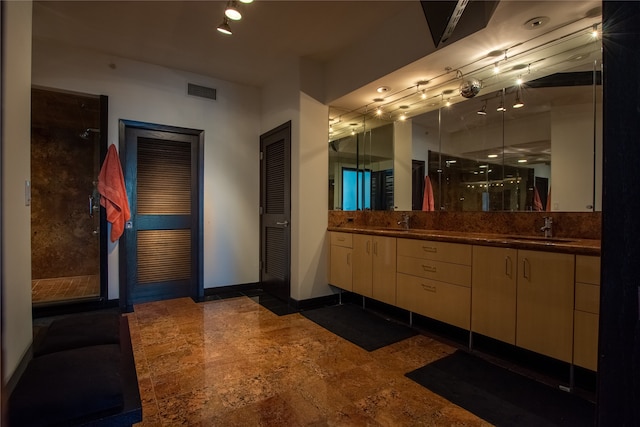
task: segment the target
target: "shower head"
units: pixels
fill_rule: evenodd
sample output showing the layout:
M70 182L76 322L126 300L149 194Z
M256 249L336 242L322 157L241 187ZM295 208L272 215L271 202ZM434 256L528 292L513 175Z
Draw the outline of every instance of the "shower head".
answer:
M79 136L83 139L89 139L91 133L95 133L99 134L100 133L100 129L90 128L88 128L82 132Z

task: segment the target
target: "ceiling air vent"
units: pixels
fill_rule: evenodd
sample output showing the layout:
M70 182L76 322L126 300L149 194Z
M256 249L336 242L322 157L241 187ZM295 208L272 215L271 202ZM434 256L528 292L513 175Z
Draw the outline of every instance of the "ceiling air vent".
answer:
M188 95L196 96L213 100L216 100L217 92L215 88L206 87L190 83L188 83Z

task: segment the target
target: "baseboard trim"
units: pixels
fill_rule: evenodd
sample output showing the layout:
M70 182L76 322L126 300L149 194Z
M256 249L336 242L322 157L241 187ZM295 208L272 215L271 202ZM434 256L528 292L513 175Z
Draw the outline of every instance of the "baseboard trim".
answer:
M321 307L326 306L338 304L339 300L339 294L332 294L330 295L301 300L296 300L290 297L290 305L294 308L298 310L307 310Z

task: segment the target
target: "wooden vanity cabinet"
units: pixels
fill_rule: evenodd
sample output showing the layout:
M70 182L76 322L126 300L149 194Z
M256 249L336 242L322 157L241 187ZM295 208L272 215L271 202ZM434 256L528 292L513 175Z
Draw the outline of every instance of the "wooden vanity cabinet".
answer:
M471 331L514 345L516 340L517 253L517 249L485 246L473 246L472 261L471 320Z
M402 308L468 330L470 326L471 282L471 245L408 239L397 239L397 305Z
M330 232L330 259L329 282L330 284L345 290L352 290L353 277L352 262L352 248L353 242L351 233L334 232Z
M516 345L520 347L570 363L572 362L573 344L574 288L574 275L575 255L569 254L524 250L518 250L516 324Z
M366 235L362 234L353 234L353 292L390 304L396 305L396 238L392 237Z
M574 333L573 342L574 348L573 363L578 366L597 372L598 339L599 325L600 289L600 257L593 256L576 255L575 290Z

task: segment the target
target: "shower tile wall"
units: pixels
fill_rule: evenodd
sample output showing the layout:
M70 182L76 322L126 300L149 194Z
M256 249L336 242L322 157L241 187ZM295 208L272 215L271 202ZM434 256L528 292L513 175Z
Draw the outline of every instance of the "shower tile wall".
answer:
M32 89L32 125L31 158L32 199L31 212L32 240L32 280L76 276L99 275L99 236L94 234L99 225L99 210L92 219L89 215L89 197L94 191L94 186L99 170L100 139L98 133L92 132L82 135L88 128L98 129L100 124L100 97L88 97L39 89Z

